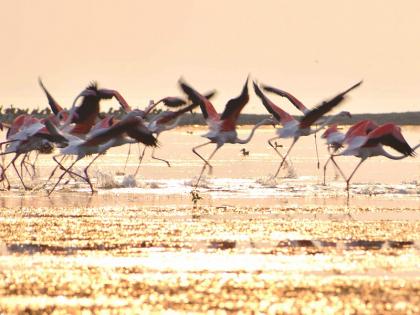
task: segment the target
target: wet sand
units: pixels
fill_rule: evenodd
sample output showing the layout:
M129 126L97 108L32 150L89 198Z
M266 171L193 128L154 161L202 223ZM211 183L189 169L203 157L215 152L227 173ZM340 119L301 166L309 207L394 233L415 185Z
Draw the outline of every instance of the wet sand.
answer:
M201 163L191 152L191 147L204 141L196 135L203 132L198 128L185 128L161 135L161 147L155 155L171 160L171 169L147 156L136 180L136 187L123 187L124 176L115 174L123 170L127 147L113 150L99 161L93 177L99 192L91 197L85 184L70 182L48 198L43 188L29 193L18 190L16 180L12 192L0 192L0 313L98 313L102 311L117 313L140 313L168 311L198 313L209 312L230 313L257 311L267 313L304 314L335 313L418 314L420 310L420 161L417 157L395 162L375 157L363 166L354 181L348 204L342 181L334 178L334 171L330 169L326 186L321 185L321 172L317 170L313 139L304 139L292 154L295 177L284 170L282 175L290 177L272 181L269 177L280 162L264 141L273 133L267 128L260 131L252 143L245 146L251 153L246 158L239 153L241 146L229 145L215 155L213 176L207 176L198 190L201 198L195 206L191 199L191 180L199 172ZM34 187L46 177L53 164L44 158L39 171L41 175ZM419 140L420 128L407 127L407 137L413 145ZM343 158L342 166L347 174L356 163L355 159ZM129 159L128 175L136 168L137 156ZM325 160L326 151L322 145L321 160Z

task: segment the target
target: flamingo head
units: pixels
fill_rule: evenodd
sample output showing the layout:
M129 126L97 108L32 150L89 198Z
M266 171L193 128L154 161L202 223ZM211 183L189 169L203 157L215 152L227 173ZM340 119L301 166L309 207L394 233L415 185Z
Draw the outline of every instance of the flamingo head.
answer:
M49 154L53 152L54 147L52 143L46 140L43 140L39 148L39 152L43 154Z

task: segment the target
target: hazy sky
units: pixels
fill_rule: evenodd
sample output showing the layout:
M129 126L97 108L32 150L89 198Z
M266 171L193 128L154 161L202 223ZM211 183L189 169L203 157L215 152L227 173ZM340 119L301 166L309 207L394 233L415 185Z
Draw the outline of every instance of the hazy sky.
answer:
M76 95L92 80L97 80L102 87L117 89L133 107L144 106L147 100L179 94L176 83L180 75L202 92L215 88L220 92L213 103L221 111L227 99L237 95L248 73L254 78L289 91L309 107L364 78L364 83L343 106L346 110L357 112L420 111L420 1L373 1L363 0L341 1L267 1L223 0L201 1L187 0L165 1L89 1L85 0L61 1L52 0L26 1L3 1L0 13L0 104L22 106L47 106L46 100L37 83L37 77L41 75L45 84L60 103L68 107ZM244 112L263 112L263 107L253 93L251 102ZM286 101L271 97L280 105L294 114L294 110Z

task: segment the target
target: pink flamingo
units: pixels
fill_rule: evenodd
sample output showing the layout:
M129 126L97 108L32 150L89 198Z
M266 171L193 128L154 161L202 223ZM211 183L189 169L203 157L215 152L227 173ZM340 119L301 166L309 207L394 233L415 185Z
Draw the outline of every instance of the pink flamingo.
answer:
M176 111L166 111L162 112L151 118L151 119L147 126L152 132L156 134L157 139L162 131L167 131L175 128L179 124L183 114L187 112L190 112L200 104L197 103L192 103L192 104ZM152 109L161 102L165 104L168 107L177 107L188 103L184 99L177 97L166 97L153 104ZM171 166L169 161L159 158L155 157L154 154L156 148L152 148L152 158L158 160L165 162L169 167ZM146 146L140 156L139 164L133 176L136 176L145 153ZM214 90L204 95L205 98L209 100L216 94L216 90ZM146 116L150 110L144 112Z
M410 156L414 156L416 148L420 147L420 143L412 149L410 146L402 135L400 127L392 123L387 123L378 127L369 133L366 132L366 127L362 125L355 129L345 142L348 146L343 151L338 154L334 154L333 156L347 156L352 155L360 158L361 160L354 169L350 176L346 179L343 172L339 169L343 177L346 181L346 189L349 193L349 185L350 181L360 166L367 158L377 156L383 156L393 160L400 160ZM395 156L385 151L383 146L389 146L403 155L400 156Z
M326 129L326 130L321 137L327 140L328 149L330 156L324 165L323 170L323 185L327 184L326 183L326 172L327 166L331 160L335 166L336 164L334 158L334 154L343 147L343 143L349 138L350 138L354 131L360 127L363 132L367 134L379 126L374 121L370 120L363 120L356 123L348 129L345 134L338 130L337 124L335 124Z
M140 142L146 145L153 147L157 145L157 139L153 136L151 131L144 125L143 120L139 111L133 110L120 121L109 127L98 130L89 134L85 140L69 135L62 135L69 140L69 145L61 150L61 155L77 155L76 160L66 169L54 156L54 160L64 171L61 175L49 194L50 195L54 190L66 173L70 173L81 178L89 184L92 193L95 192L87 171L89 168L98 157L106 152L109 148L123 145L129 143L136 143ZM94 154L98 154L84 169L85 177L71 171L71 168L80 160L86 156ZM56 128L56 133L61 133Z
M282 97L284 97L288 99L296 108L304 114L308 114L309 110L303 103L294 96L288 92L268 85L263 84L262 87L264 91L273 93ZM317 135L318 134L314 133L314 138L316 151L317 161L317 168L319 169L320 165L319 158L317 143ZM273 144L271 143L271 139L268 140L269 145L275 149L277 152L277 150Z
M6 141L0 143L0 148L3 144L7 144L5 151L0 155L15 154L15 155L7 166L2 169L1 181L5 179L8 183L8 188L10 188L9 182L5 174L8 168L12 165L22 184L26 191L29 189L23 181L23 166L29 172L25 165L26 161L25 160L29 152L37 150L36 151L43 153L51 153L54 147L48 138L48 132L45 127L45 126L40 120L29 115L20 115L15 118L6 135ZM21 172L18 171L15 164L16 160L22 155L23 155L20 166Z
M211 174L212 166L209 162L216 152L226 143L233 143L246 144L251 140L257 128L269 122L272 123L272 119L265 119L254 126L249 136L245 139L239 139L237 135L236 128L237 120L242 110L249 101L248 86L248 77L239 96L228 101L222 114L218 114L211 102L183 81L180 81L180 85L182 89L188 96L192 103L199 104L210 131L202 136L210 140L210 141L195 147L192 150L204 163L197 181L195 187L197 187L207 165ZM208 145L212 143L216 144L216 147L207 159L201 156L196 150L200 148Z
M279 138L293 138L293 141L291 145L282 160L274 176L277 177L287 157L295 144L301 136L307 136L315 133L322 129L333 119L338 116L351 116L349 112L344 111L330 117L325 121L316 129L311 129L311 126L320 118L342 102L345 98L346 94L360 85L362 80L345 91L337 95L328 101L325 101L320 105L307 112L299 121L294 118L289 114L276 105L266 97L254 81L254 89L257 95L261 100L263 104L266 108L283 127L277 130L277 137L270 139L271 140Z

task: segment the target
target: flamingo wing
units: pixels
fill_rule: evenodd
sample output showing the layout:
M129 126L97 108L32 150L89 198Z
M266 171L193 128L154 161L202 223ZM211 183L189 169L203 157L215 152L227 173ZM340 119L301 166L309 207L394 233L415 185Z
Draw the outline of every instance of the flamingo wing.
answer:
M345 91L337 95L330 100L324 102L311 110L304 115L300 122L300 128L308 128L320 118L342 102L345 98L345 95L352 90L361 85L362 80Z
M131 110L131 108L127 102L124 98L118 91L110 89L98 89L98 94L97 94L100 99L110 99L113 97L115 97L120 105L124 110L126 112L130 112Z
M270 86L266 85L262 85L262 87L264 91L273 93L278 95L282 97L286 97L295 107L303 113L305 113L309 111L307 107L295 97L291 94L283 90Z
M235 122L237 119L240 113L245 106L248 102L249 101L248 84L248 78L247 78L240 95L237 97L229 100L226 105L224 110L221 116L221 120L229 120L233 122Z
M183 114L189 111L191 111L199 105L200 104L192 104L179 110L174 112L166 112L165 115L164 115L157 120L157 123L160 124L164 124L168 123Z
M96 118L99 113L99 106L98 87L96 82L92 82L82 93L84 93L81 104L75 109L75 115L73 115L72 122L79 124L83 124L85 123L94 125L93 124Z
M217 121L221 120L219 115L210 101L186 83L182 81L179 82L181 88L187 95L190 100L193 104L198 104L200 107L202 111L204 117L207 121L209 119L213 121Z
M38 80L40 86L46 95L48 100L49 105L54 115L58 115L63 109L58 103L51 95L44 85L40 77Z
M178 107L182 106L186 104L186 102L184 99L177 97L166 97L162 99L161 100L161 101L165 106L170 107Z
M136 123L130 123L131 127L127 129L127 135L132 138L139 142L140 142L147 146L156 147L158 144L157 139L149 129L143 124L142 120L137 117L132 117L132 119L136 120Z
M401 128L392 123L388 123L378 127L374 130L368 135L368 139L365 145L368 146L374 146L378 144L382 144L383 145L388 146L401 153L407 155L414 156L415 154L414 150L412 149L403 136L401 132Z
M215 90L211 90L211 91L205 94L204 95L205 98L209 100L211 100L217 93L217 91Z
M345 137L349 137L355 130L361 126L363 126L364 132L367 134L378 127L378 124L375 122L371 120L363 120L356 123L348 129L345 135Z
M261 100L264 106L265 106L269 113L273 115L283 126L287 123L291 121L295 120L291 115L286 112L276 105L270 100L264 94L255 82L253 82L254 90L257 95Z

